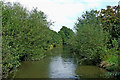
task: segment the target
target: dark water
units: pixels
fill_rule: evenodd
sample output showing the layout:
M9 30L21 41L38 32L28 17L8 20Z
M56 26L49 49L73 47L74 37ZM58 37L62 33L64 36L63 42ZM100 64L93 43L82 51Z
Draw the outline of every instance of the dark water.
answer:
M46 57L43 59L39 61L23 61L22 64L16 74L15 78L72 78L76 77L85 78L100 78L100 75L104 74L106 72L105 70L95 66L81 65L79 65L77 61L78 61L76 57L71 53L68 52L70 51L65 48L64 49L60 48L57 48L53 49L54 50L48 52Z

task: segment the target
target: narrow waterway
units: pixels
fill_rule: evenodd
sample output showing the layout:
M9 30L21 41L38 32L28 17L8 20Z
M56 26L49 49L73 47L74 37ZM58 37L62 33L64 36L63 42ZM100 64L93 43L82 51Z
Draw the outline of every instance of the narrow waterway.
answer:
M15 76L15 78L73 78L77 77L84 78L100 78L100 76L104 74L106 72L105 70L95 66L81 65L78 64L78 60L77 60L78 58L76 57L65 48L64 49L62 48L57 48L53 49L54 50L48 52L46 57L43 59L39 61L23 61L21 66L20 66L18 71L17 72Z

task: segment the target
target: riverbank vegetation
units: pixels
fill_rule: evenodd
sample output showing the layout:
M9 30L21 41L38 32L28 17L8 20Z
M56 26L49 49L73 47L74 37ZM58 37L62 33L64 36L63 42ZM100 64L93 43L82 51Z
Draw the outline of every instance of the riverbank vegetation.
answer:
M80 56L80 61L78 61L82 64L97 65L104 68L113 73L107 73L106 76L109 77L114 77L119 75L120 67L119 63L120 47L120 12L120 6L116 6L110 7L112 6L107 6L107 9L103 9L100 11L95 10L87 11L81 16L83 17L79 17L74 27L76 31L75 34L68 43L69 43L69 46L71 46L71 51L74 52Z
M15 4L8 3L4 4L2 1L2 63L3 77L7 77L9 73L13 73L12 72L17 69L16 68L20 66L20 62L24 60L38 60L44 57L46 52L54 47L61 45L61 39L60 35L56 32L52 30L49 29L50 25L52 25L52 22L47 20L47 16L41 11L36 10L38 9L34 9L31 11L27 11L27 9L22 7L19 3L13 3Z
M61 29L58 33L50 29L50 26L53 25L53 22L47 20L47 17L44 12L36 10L38 9L36 8L31 11L29 11L25 8L24 8L18 3L10 4L12 3L6 3L2 2L2 70L3 78L7 78L9 74L15 71L17 67L19 67L21 63L19 62L26 60L39 60L45 56L47 51L52 49L53 48L58 46L65 45L69 46L71 53L76 53L79 57L79 63L81 64L94 65L100 66L111 72L106 74L107 77L114 77L119 76L120 67L119 63L120 49L120 6L116 6L110 7L112 6L107 6L107 9L101 9L101 11L94 10L88 11L87 11L82 15L83 16L78 18L77 22L75 24L75 32L74 32L70 29L64 26Z

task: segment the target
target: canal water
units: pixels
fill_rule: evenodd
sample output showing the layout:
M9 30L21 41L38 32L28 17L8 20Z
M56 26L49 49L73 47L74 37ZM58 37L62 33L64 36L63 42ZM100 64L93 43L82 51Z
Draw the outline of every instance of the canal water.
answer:
M78 58L76 56L69 52L70 51L66 48L56 48L48 52L46 57L43 59L39 61L24 61L22 62L20 68L19 66L19 70L16 73L15 78L77 78L75 77L84 78L100 78L102 74L103 76L106 71L105 70L95 66L89 65L79 65L78 62Z

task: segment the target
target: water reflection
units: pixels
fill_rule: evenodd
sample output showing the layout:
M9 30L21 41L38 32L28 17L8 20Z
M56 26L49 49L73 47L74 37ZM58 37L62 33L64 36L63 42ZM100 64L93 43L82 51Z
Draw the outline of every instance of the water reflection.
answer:
M18 72L16 74L15 78L73 78L77 77L84 78L99 78L102 73L103 75L106 71L105 70L95 66L82 65L78 65L78 61L76 57L71 53L69 53L69 50L65 49L64 50L60 48L56 49L54 49L48 53L48 55L43 59L39 61L23 61L21 66L19 68Z
M89 65L79 65L76 69L76 71L75 71L77 75L79 75L80 78L102 78L102 75L105 75L103 74L107 71L103 69L95 66Z
M73 64L73 59L64 59L60 56L62 55L57 56L52 58L51 59L49 69L50 70L49 75L50 73L50 78L71 78L75 76L75 70L76 68L74 62Z

